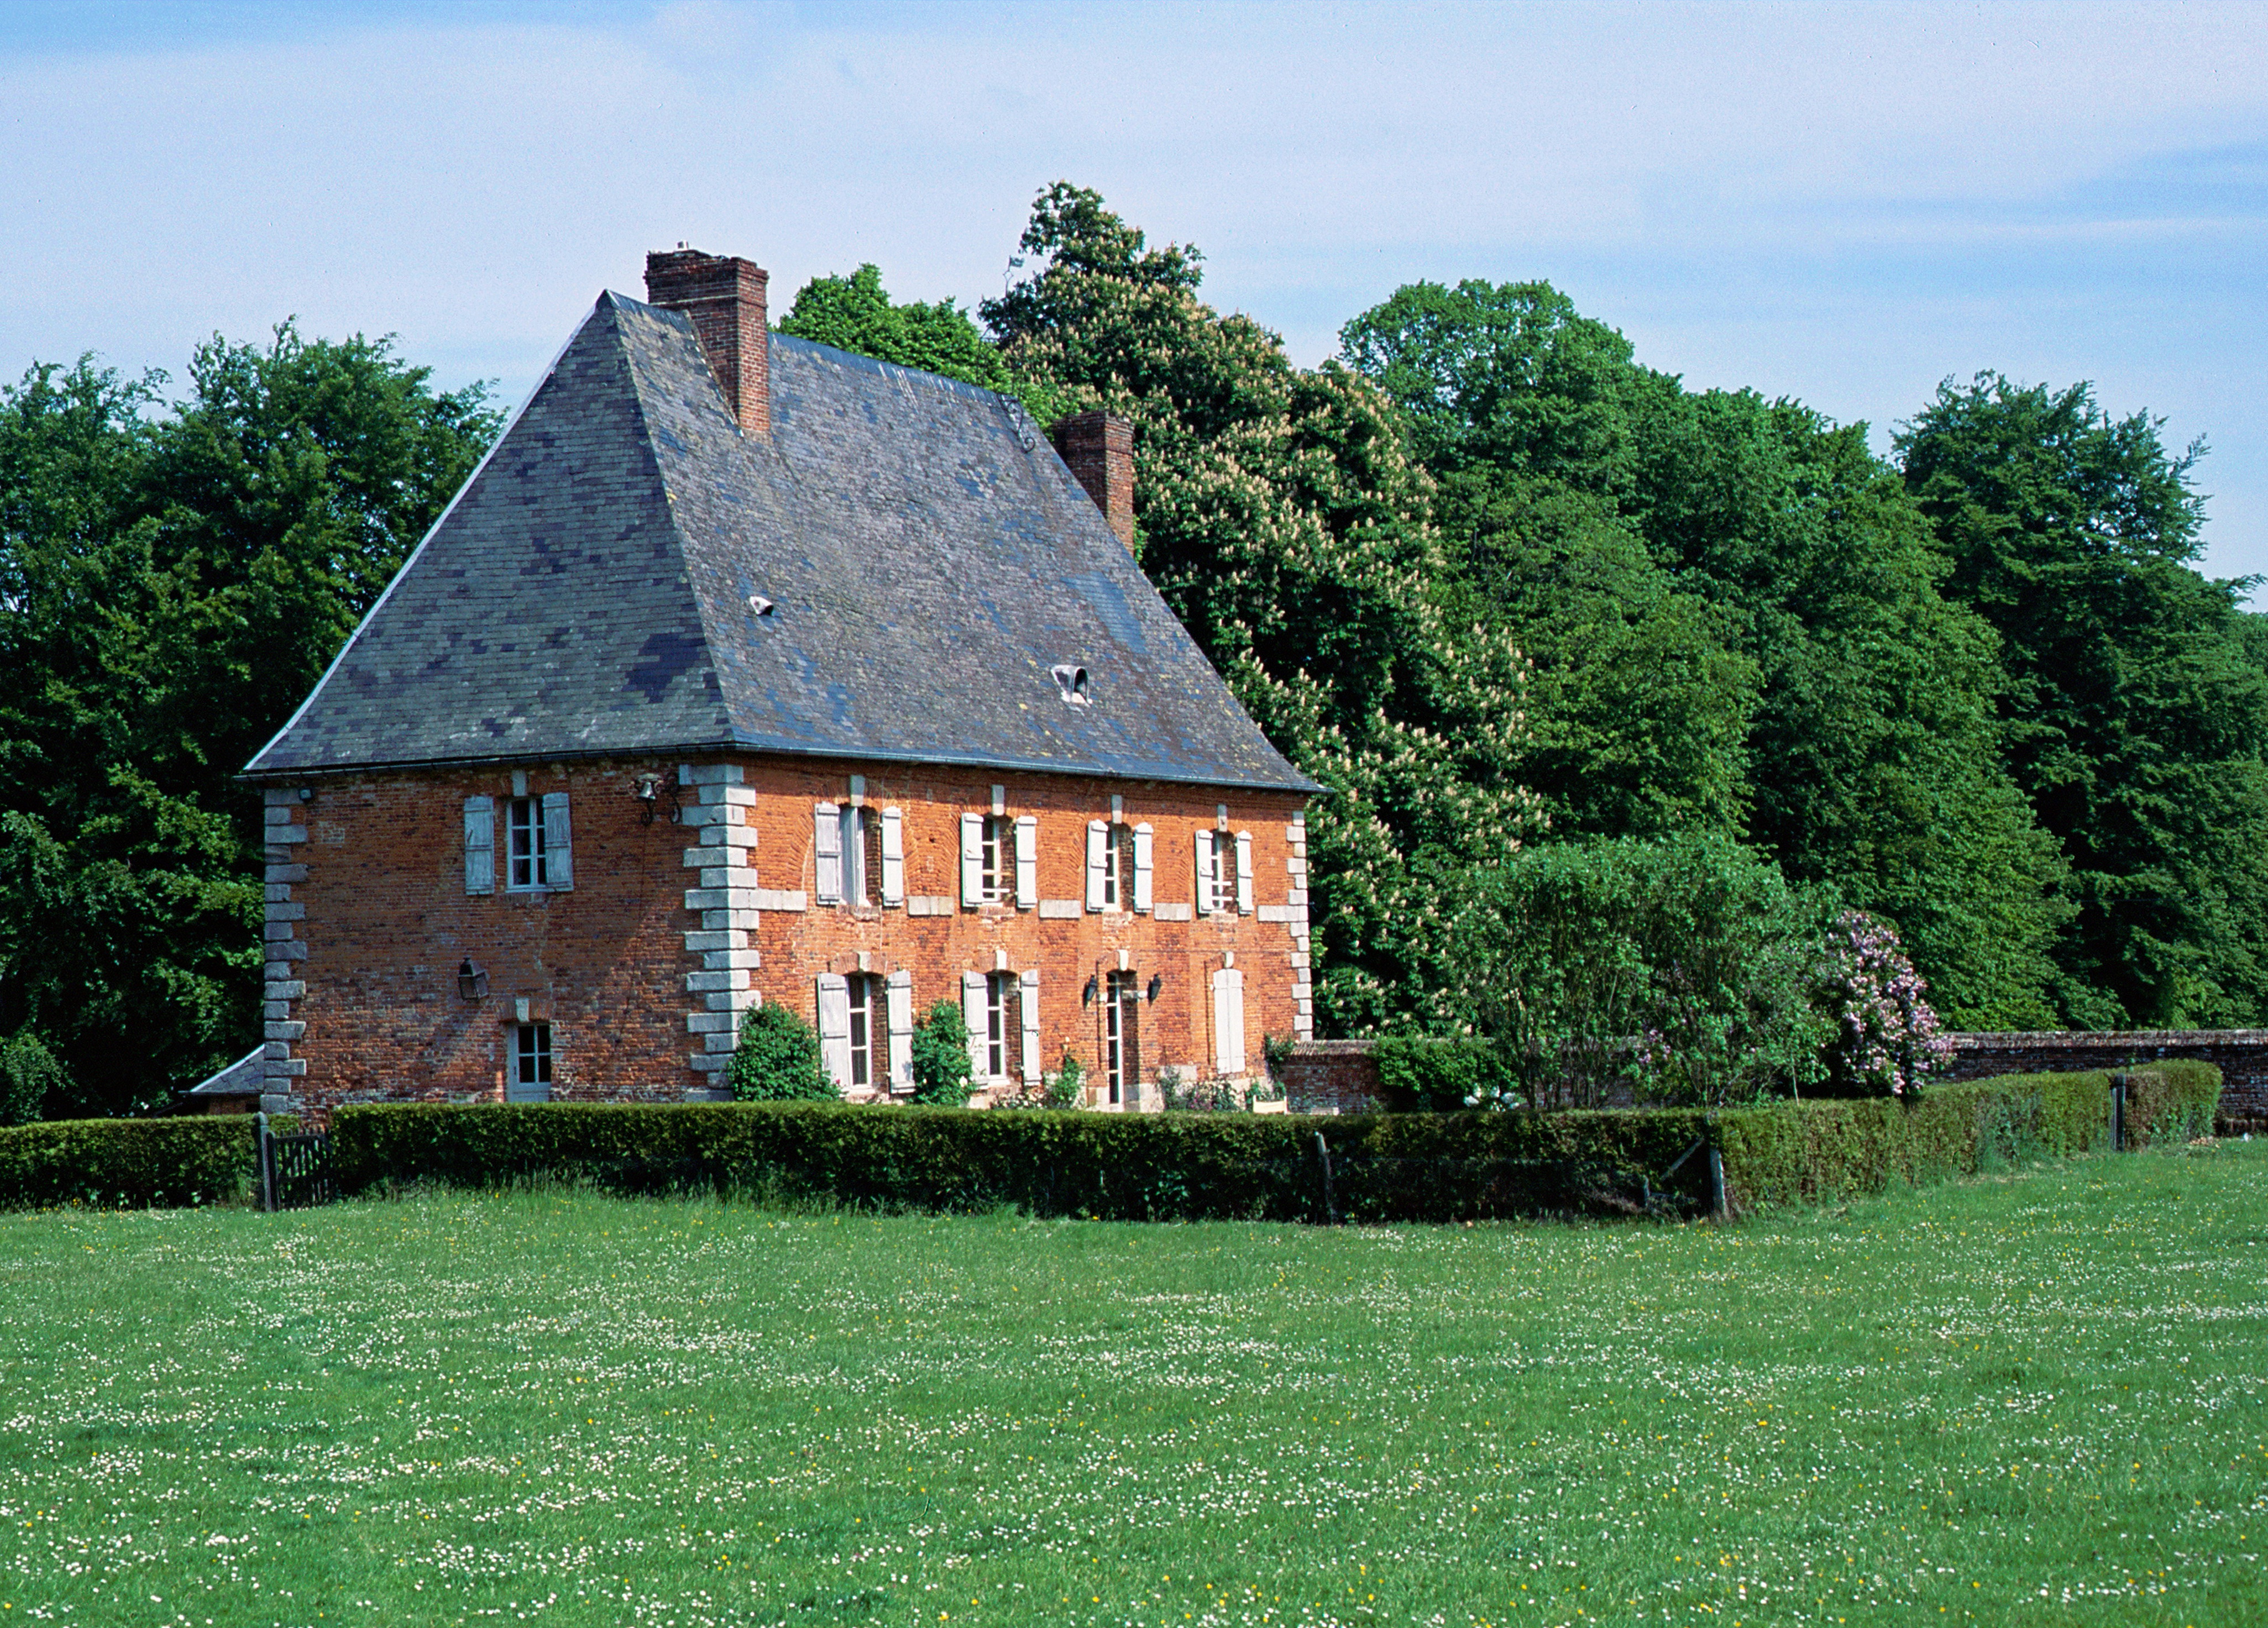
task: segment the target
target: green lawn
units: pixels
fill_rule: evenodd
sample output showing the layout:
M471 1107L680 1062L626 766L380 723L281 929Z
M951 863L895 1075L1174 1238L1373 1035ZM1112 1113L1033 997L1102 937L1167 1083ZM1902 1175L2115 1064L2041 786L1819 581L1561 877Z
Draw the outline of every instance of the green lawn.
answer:
M242 1212L0 1216L0 1624L1012 1623L2259 1623L2268 1618L2268 1143L2104 1159L1729 1228L1502 1226L1381 1230L787 1216L735 1207L555 1195L430 1198L273 1217Z

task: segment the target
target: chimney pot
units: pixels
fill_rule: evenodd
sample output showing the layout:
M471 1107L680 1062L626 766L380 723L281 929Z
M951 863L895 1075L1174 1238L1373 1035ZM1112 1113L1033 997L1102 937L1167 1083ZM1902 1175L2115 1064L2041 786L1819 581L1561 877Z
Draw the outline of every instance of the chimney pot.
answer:
M741 257L711 255L680 246L678 250L647 253L645 280L649 304L688 315L733 417L746 434L770 436L768 272Z
M1055 423L1049 434L1063 461L1102 511L1107 523L1130 551L1133 548L1134 522L1133 425L1129 419L1099 410L1070 416Z

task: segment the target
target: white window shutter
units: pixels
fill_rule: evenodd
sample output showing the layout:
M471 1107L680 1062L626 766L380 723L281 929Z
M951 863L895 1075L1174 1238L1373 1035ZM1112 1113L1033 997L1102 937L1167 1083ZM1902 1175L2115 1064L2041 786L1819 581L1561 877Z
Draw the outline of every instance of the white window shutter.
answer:
M1244 1015L1241 969L1223 968L1214 972L1211 978L1217 1073L1223 1075L1242 1074L1245 1067Z
M960 820L961 898L964 907L975 908L983 902L983 816L979 813L962 813Z
M1015 893L1017 906L1022 910L1035 907L1038 901L1037 878L1037 820L1035 816L1025 815L1018 818L1014 826Z
M1042 1074L1041 1036L1039 971L1031 968L1020 974L1020 1019L1022 1038L1021 1058L1021 1074L1027 1083L1037 1084Z
M882 810L880 838L882 872L880 879L880 903L887 907L902 905L904 897L902 816L899 808L889 807Z
M848 1089L850 1070L850 1037L847 979L844 975L829 973L817 977L817 1011L823 1067L839 1093Z
M821 905L835 905L842 903L843 877L841 840L842 828L839 806L830 802L821 802L815 804L814 826L815 876L814 881L815 903ZM847 1048L847 1008L846 1005L845 1045Z
M902 1092L912 1089L911 1040L914 1027L911 973L902 970L889 974L885 986L888 1039L887 1074L891 1089Z
M1138 913L1149 913L1152 908L1153 891L1154 832L1152 826L1145 823L1135 825L1133 835L1134 872L1134 894L1132 907Z
M1109 828L1105 821L1090 821L1086 834L1086 907L1089 912L1100 912L1104 906L1105 886L1108 860Z
M1240 913L1249 914L1254 911L1253 840L1251 833L1247 831L1236 833L1235 840L1236 872L1236 908Z
M467 797L464 803L465 888L468 894L493 894L496 886L494 797L483 796Z
M987 1079L986 979L983 973L967 972L962 977L962 1009L968 1037L968 1050L973 1080L982 1083Z
M1211 913L1218 906L1217 888L1215 831L1201 828L1195 832L1195 879L1196 907L1200 913Z
M568 794L563 791L545 794L541 799L541 813L544 825L546 885L552 890L565 891L573 888L573 875Z

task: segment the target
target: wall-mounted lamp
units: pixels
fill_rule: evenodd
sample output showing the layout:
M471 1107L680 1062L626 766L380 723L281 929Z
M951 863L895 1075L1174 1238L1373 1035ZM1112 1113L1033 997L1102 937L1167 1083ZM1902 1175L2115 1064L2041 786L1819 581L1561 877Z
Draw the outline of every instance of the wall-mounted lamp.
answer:
M485 970L478 968L468 958L461 960L457 977L458 987L461 997L468 1001L484 999L488 992L489 974Z
M1162 974L1153 974L1146 987L1145 995L1146 1001L1153 1003L1159 1000L1162 989L1163 982Z
M1097 979L1091 976L1083 988L1081 998L1082 1006L1093 1006L1097 997L1099 990Z
M311 804L315 799L315 789L311 786L302 786L297 789L297 798L302 805Z

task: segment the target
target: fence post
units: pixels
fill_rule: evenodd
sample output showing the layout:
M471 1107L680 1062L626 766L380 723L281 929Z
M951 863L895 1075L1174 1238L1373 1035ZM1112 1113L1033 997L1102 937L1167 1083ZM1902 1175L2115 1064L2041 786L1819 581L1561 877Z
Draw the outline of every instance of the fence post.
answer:
M1331 1165L1327 1142L1320 1131L1313 1133L1321 1167L1322 1192L1326 1225L1338 1225L1338 1216L1336 1209Z
M262 1213L273 1213L276 1207L274 1188L273 1155L268 1114L264 1110L257 1112L255 1121L256 1142L256 1160Z
M2109 1075L2110 1088L2112 1151L2122 1152L2126 1148L2125 1109L2131 1075L2124 1073L2113 1073Z
M1721 1155L1717 1147L1708 1148L1708 1164L1712 1218L1719 1221L1729 1221L1729 1216Z

